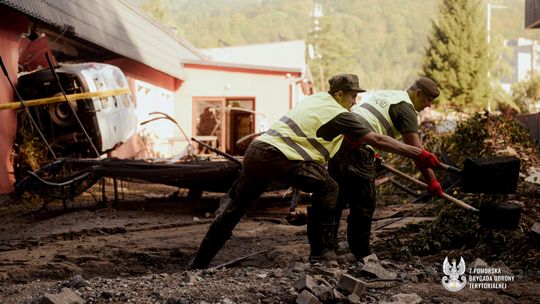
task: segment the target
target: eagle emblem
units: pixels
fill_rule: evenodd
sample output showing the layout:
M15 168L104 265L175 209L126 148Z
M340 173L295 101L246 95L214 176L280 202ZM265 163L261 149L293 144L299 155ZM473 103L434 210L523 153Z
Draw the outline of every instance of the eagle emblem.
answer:
M466 277L464 275L466 268L464 260L461 256L460 261L456 267L456 261L454 258L451 265L448 261L448 257L446 257L443 264L443 271L445 275L442 279L442 285L448 290L452 292L457 292L464 288L467 282Z

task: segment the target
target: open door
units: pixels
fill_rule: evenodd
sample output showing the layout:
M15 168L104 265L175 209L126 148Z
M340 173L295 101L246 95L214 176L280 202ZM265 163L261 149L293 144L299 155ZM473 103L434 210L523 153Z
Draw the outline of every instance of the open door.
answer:
M244 155L251 140L246 140L241 143L237 144L237 141L243 137L252 133L254 129L253 124L253 115L252 113L235 110L230 111L230 131L231 129L230 144L231 150L229 153L233 155Z

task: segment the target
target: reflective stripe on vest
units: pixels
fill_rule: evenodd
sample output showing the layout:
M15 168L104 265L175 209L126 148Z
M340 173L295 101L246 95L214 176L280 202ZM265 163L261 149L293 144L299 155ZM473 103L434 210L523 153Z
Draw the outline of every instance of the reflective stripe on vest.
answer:
M314 162L323 163L327 161L336 153L340 146L343 139L343 135L336 136L333 140L327 141L316 136L317 130L323 125L341 113L348 111L337 103L329 93L317 93L306 98L271 127L267 132L259 137L258 140L271 144L280 150L288 159L293 160L316 161Z
M389 112L390 106L402 102L406 102L414 106L406 91L397 91L388 90L376 92L366 100L354 106L350 111L357 113L368 122L374 132L387 135L393 137L399 137L400 135L393 124Z
M280 120L289 126L297 136L304 137L306 137L308 141L311 145L314 148L320 153L322 154L326 161L330 158L330 152L319 142L318 142L316 138L311 138L306 135L300 128L296 123L286 116L283 116Z

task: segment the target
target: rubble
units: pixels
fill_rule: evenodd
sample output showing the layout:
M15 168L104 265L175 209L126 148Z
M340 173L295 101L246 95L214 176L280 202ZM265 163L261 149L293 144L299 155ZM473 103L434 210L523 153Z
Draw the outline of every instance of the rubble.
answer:
M70 289L68 288L63 288L59 293L55 294L45 294L42 299L41 298L40 304L85 304L85 301L78 295Z
M540 236L540 222L535 222L532 226L530 230L538 236Z
M348 295L353 294L360 297L364 292L365 291L367 286L366 282L365 282L350 275L346 274L345 274L343 275L342 275L338 283L338 284L337 288L342 291L346 292Z
M388 302L384 301L379 303L380 304L417 304L422 302L422 298L416 294L415 293L411 294L405 294L402 293L392 296L392 302Z
M382 280L392 280L396 279L397 275L397 274L387 270L384 267L377 263L371 262L367 262L361 269L362 272L372 276L374 276Z
M300 292L304 290L312 291L315 286L315 282L313 278L309 275L304 275L295 282L294 285L295 289Z
M315 296L308 291L307 290L303 290L305 291L302 291L296 300L296 303L299 304L318 304L320 303L316 296Z

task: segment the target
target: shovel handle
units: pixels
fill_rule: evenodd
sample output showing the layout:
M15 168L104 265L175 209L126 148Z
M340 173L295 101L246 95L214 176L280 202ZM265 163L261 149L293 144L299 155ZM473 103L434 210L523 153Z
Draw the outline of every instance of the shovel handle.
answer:
M442 163L440 163L440 167L443 168L443 169L453 173L460 174L462 173L462 170L459 168L449 165Z
M385 169L414 183L427 190L428 186L426 183L425 183L396 169L392 167L385 164L381 164ZM443 192L442 194L442 198L459 206L465 209L471 210L476 212L480 211L479 210L462 201Z

